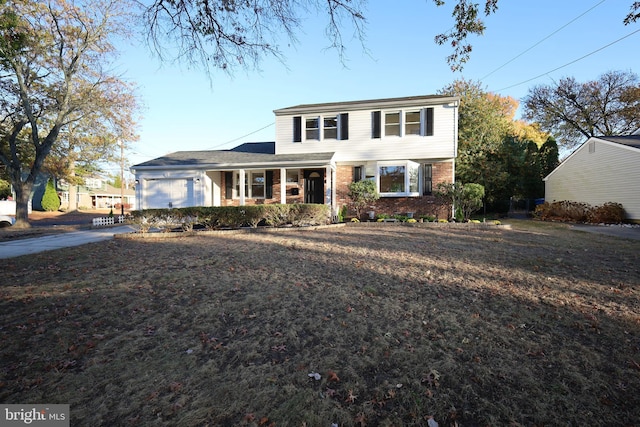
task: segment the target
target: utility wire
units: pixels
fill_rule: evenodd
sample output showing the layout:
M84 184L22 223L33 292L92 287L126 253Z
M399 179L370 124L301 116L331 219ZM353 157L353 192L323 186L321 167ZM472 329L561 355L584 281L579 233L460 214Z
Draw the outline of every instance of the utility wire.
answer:
M273 122L261 128L244 135L239 137L211 147L207 148L207 150L211 150L237 141L245 138L261 131L275 124L275 122Z
M554 35L562 30L594 9L598 6L607 0L602 0L593 6L589 9L584 12L561 27L556 30L533 45L502 65L481 78L480 81L481 81L490 76L504 67L517 59Z
M640 32L640 29L637 30L618 39L589 53L583 56L556 68L529 79L506 87L497 90L494 92L500 92L529 82L535 80L548 74L556 71L573 64L592 55L609 47L639 32Z

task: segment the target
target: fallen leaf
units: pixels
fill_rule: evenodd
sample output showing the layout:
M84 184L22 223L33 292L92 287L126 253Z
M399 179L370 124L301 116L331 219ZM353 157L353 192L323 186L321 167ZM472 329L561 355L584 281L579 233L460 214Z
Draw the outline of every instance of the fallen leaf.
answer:
M327 381L330 382L339 382L340 380L340 379L336 373L334 371L330 370L327 373L328 378Z

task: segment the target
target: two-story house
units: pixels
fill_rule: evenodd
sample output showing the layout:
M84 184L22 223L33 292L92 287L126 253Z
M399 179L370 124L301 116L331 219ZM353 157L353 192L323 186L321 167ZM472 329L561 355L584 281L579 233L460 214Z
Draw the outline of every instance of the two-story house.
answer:
M348 202L348 185L355 180L374 180L381 196L374 207L376 212L390 214L412 212L419 214L435 214L432 190L441 182L454 182L455 160L457 153L458 97L432 95L372 100L301 105L275 110L275 142L246 143L229 150L180 151L133 166L136 182L137 209L197 206L232 206L268 203L322 203L330 205L334 214Z

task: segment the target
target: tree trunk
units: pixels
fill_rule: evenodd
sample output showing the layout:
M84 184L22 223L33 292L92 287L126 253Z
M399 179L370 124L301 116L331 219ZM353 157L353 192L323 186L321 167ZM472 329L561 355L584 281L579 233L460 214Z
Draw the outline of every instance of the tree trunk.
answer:
M16 228L30 228L28 207L33 185L30 181L25 182L18 180L17 182L13 181L14 190L16 194L16 222L13 227Z
M78 202L77 191L78 187L76 181L75 166L75 162L70 161L69 170L69 176L68 183L69 181L68 200L68 207L67 207L69 211L78 211Z

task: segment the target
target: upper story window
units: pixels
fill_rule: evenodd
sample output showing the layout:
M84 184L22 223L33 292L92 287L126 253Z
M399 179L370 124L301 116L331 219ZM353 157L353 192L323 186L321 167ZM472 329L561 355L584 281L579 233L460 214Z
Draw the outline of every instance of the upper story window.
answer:
M324 117L323 130L323 135L324 139L338 139L338 116Z
M398 136L402 137L411 135L428 136L433 136L433 115L434 109L430 107L416 110L392 111L385 112L377 111L372 111L372 138L377 139L392 136Z
M320 138L319 118L307 118L306 121L305 130L306 128L305 137L306 140L319 140Z
M405 112L405 121L404 125L405 129L405 135L420 135L421 125L421 114L419 110L417 111L409 111Z
M400 112L391 112L389 113L385 113L385 136L400 136Z
M349 136L349 128L348 113L342 113L332 115L308 117L296 116L293 117L293 142L303 142L303 133L302 124L304 120L304 141L335 140L348 140Z

